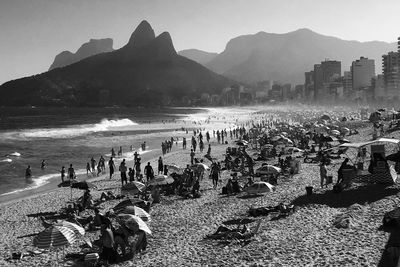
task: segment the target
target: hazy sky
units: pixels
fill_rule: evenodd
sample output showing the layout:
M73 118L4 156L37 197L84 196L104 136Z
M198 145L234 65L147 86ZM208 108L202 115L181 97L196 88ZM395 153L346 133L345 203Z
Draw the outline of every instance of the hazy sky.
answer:
M400 0L225 0L0 0L0 84L8 80L30 75L46 71L52 62L56 54L64 50L76 51L80 45L92 38L104 38L109 37L114 39L114 48L119 48L127 42L132 32L142 19L147 19L157 34L169 30L177 51L189 48L195 48L215 52L222 52L230 39L239 35L255 33L261 31L283 33L302 28L309 28L319 33L349 40L369 41L376 40L395 42L400 34Z

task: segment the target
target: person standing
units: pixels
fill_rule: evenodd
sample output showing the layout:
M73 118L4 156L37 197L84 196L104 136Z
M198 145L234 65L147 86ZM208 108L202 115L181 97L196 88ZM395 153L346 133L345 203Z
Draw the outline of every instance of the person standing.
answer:
M321 188L323 188L324 184L327 188L327 169L325 163L325 161L322 161L320 165L320 170Z
M114 173L115 169L115 165L113 159L113 157L111 157L108 163L109 166L110 178L111 179Z
M212 163L214 164L211 167L211 177L213 181L213 188L216 189L218 185L219 175L219 169L217 164L216 163Z
M96 160L92 157L90 161L91 165L90 164L91 170L91 172L95 172L96 168Z
M160 156L158 160L158 174L163 174L163 169L164 167L162 157Z
M87 176L89 172L92 173L90 164L91 163L87 162L86 166Z
M71 180L75 179L75 172L72 164L70 164L70 166L68 170L68 178Z
M154 171L151 165L150 166L150 162L149 161L144 170L144 174L146 175L147 182L148 182L152 179L154 178Z
M106 222L106 223L101 225L101 236L102 248L101 259L105 260L106 264L113 263L116 261L116 252L114 249L115 242L114 241L114 235L111 229L111 224L110 222Z
M125 181L125 184L127 184L127 173L126 175L127 170L126 163L125 164L125 160L124 158L119 167L119 168L121 179L121 183L123 187Z
M64 166L62 166L61 171L60 169L62 183L64 183L64 179L65 177L66 171Z
M183 143L182 141L183 147L183 149L186 149L186 144L187 146L186 142L186 138L184 136L183 139Z
M191 149L190 157L191 159L191 165L195 164L194 163L195 151L194 153L193 149Z
M30 166L29 164L25 172L25 178L28 179L32 177L32 171Z

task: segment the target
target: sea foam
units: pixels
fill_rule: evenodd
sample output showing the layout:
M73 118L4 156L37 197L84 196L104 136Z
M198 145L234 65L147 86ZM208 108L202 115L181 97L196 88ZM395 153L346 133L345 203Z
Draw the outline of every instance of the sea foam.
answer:
M74 137L96 132L103 132L115 130L116 128L134 126L138 124L133 121L129 119L125 118L126 119L119 119L115 120L103 119L100 123L92 124L76 125L68 127L60 128L45 128L35 129L23 130L16 132L8 132L2 134L3 138L8 139L22 139L27 140L35 138L67 138Z

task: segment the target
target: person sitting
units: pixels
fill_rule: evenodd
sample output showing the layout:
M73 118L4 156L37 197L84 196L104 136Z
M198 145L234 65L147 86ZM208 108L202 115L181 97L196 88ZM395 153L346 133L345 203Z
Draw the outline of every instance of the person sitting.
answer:
M84 209L89 207L93 206L93 204L92 197L90 193L90 189L86 189L83 196L82 201L82 206Z
M197 179L194 184L192 190L192 194L194 198L199 197L200 197L200 193L199 190L200 188L199 179Z
M345 159L342 163L338 170L338 175L337 184L340 184L343 180L343 170L346 169L353 169L353 165L352 167L349 163L348 165L349 160L350 159L346 158Z
M241 189L240 191L240 186L237 179L236 178L232 180L232 189L233 193L240 193Z
M101 225L106 223L107 222L107 218L101 213L100 212L98 208L96 208L94 209L95 215L92 221L89 225L89 229L94 229L96 230L100 229Z

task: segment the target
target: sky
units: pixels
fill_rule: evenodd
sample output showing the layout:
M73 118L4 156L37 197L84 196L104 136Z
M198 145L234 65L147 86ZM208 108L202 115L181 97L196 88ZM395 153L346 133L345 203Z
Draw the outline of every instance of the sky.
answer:
M128 41L131 34L141 20L146 20L151 24L157 35L165 31L170 32L176 50L195 48L211 52L222 52L229 40L240 35L256 33L262 31L273 33L284 33L303 28L308 28L321 34L338 37L346 40L395 42L400 34L400 0L243 0L0 0L0 84L10 80L47 71L57 54L65 50L74 52L84 43L93 38L113 38L115 50L121 47Z

